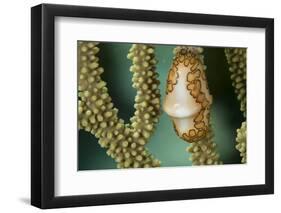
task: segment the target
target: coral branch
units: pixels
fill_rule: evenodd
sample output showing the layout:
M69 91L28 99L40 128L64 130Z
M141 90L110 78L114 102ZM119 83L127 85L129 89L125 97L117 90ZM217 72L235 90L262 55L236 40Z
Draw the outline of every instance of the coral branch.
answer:
M105 82L102 80L100 75L104 72L103 68L98 65L99 58L95 55L99 52L98 43L92 42L79 42L78 46L79 74L79 91L78 95L80 100L78 101L79 107L79 128L84 130L90 132L98 138L100 146L107 149L107 154L117 162L117 168L122 168L155 167L160 166L160 161L154 158L149 152L145 146L154 130L160 114L160 95L158 87L159 83L155 69L154 49L150 46L141 44L133 45L128 56L133 62L131 69L133 73L133 85L137 90L135 109L135 115L131 118L132 124L125 124L123 120L118 117L118 109L114 107Z
M154 130L154 126L158 123L159 119L160 109L160 91L158 87L161 82L157 79L159 75L156 71L156 67L155 66L157 62L155 58L154 52L154 48L148 45L134 44L131 48L128 55L128 59L132 60L133 64L130 68L130 71L133 72L133 87L137 89L137 94L135 98L135 103L134 108L136 109L134 115L131 119L132 124L131 124L135 131L143 135L144 138L148 139Z
M241 159L241 163L246 163L247 159L247 155L246 150L247 152L246 142L247 130L247 126L246 122L242 122L241 128L239 129L237 129L237 134L236 141L237 143L235 147L240 153Z
M246 49L244 48L225 48L225 53L229 66L229 71L231 72L231 76L230 76L233 82L232 84L234 88L237 95L237 97L240 102L240 109L243 113L244 117L246 117Z
M229 66L229 70L231 73L232 84L235 89L235 93L237 94L237 97L240 102L240 109L243 113L243 114L246 119L246 101L247 103L246 94L246 48L225 48L225 53ZM243 122L240 129L237 129L237 135L236 140L238 144L237 143L236 148L240 153L241 159L241 163L246 163L246 122L247 121Z
M191 160L193 165L215 165L222 164L222 162L219 158L219 154L218 154L216 149L217 145L216 144L213 140L214 135L210 124L209 126L210 130L208 132L207 136L203 139L202 140L197 142L198 143L192 143L187 149L187 151L192 154L191 155L190 160Z

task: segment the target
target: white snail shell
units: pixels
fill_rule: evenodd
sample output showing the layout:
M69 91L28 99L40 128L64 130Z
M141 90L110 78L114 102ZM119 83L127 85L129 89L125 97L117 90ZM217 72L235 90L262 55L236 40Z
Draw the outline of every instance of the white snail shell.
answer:
M166 94L163 105L164 111L169 115L173 122L174 128L179 137L190 143L198 141L204 138L209 130L210 107L212 103L212 97L209 91L205 74L203 60L200 54L201 48L182 48L177 52L172 65L169 71L168 76L166 90Z

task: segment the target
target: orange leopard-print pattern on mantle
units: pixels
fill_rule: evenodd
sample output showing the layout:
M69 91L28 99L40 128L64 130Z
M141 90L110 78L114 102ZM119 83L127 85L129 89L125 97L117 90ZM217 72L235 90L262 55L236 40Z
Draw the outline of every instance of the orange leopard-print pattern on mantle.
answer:
M192 97L201 105L201 110L197 114L193 120L194 124L193 128L182 134L182 138L187 142L192 143L200 140L204 138L207 134L209 130L209 123L205 123L204 118L206 117L209 122L210 114L210 103L206 97L206 94L202 90L201 86L201 81L204 80L206 81L206 77L204 72L202 63L200 59L197 55L190 51L186 49L182 49L176 54L174 62L171 68L171 71L168 77L167 82L167 88L166 93L173 92L174 87L177 83L179 77L178 70L178 65L182 64L186 67L191 68L186 77L187 84L186 88L189 92ZM178 134L178 131L175 132Z

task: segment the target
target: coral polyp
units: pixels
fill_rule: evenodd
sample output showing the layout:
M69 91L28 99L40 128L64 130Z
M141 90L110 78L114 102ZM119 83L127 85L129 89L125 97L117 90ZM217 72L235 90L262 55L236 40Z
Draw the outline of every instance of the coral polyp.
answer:
M137 89L137 94L135 98L135 111L134 116L130 119L132 123L125 124L124 120L118 117L118 109L115 108L106 86L106 82L102 80L101 75L105 70L99 64L99 59L97 55L100 49L97 42L80 41L78 44L79 78L78 96L79 98L78 104L79 124L79 128L91 133L98 139L101 147L107 149L106 153L116 161L118 169L119 168L160 167L160 161L151 155L145 146L154 130L160 114L160 93L158 88L159 82L157 79L158 75L155 66L156 62L154 54L154 48L149 45L138 44L132 45L128 57L133 63L130 69L133 74L133 87Z

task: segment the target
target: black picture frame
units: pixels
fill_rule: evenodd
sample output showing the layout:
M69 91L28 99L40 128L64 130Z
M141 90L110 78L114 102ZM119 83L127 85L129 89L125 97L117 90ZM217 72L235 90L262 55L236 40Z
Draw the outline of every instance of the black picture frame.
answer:
M274 19L249 17L231 16L185 13L157 11L106 8L98 7L74 6L46 4L42 4L31 8L31 111L31 204L42 209L53 208L98 205L163 201L189 199L210 198L266 194L270 194L274 193ZM54 21L57 16L70 17L93 18L120 20L128 20L152 22L158 22L191 24L261 28L265 29L266 35L265 62L265 71L266 75L265 82L266 86L265 151L265 184L258 185L232 186L192 189L185 189L121 193L65 196L56 197L54 194L55 185L54 154L55 111L54 106L55 102L54 97L55 93L54 76Z

